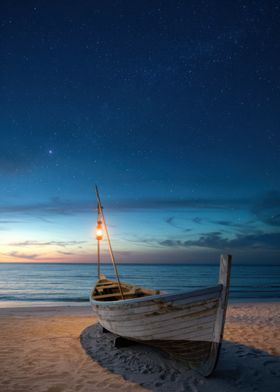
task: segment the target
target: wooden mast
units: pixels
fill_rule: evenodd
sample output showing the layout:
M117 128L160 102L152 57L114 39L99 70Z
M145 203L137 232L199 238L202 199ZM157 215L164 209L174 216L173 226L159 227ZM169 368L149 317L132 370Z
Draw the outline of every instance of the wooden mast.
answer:
M103 211L103 209L100 198L97 186L95 186L96 188L96 195L98 203L98 214L101 216L104 226L105 233L108 245L108 247L111 259L113 265L119 288L119 289L122 299L124 299L123 293L121 285L117 268L113 252L107 227ZM99 248L98 250L99 258L100 258ZM99 272L100 274L100 270L99 268Z
M101 239L97 238L97 248L98 264L98 279L99 281L101 276L100 273L100 240ZM100 217L100 211L99 202L98 204L98 216L97 221L99 225Z

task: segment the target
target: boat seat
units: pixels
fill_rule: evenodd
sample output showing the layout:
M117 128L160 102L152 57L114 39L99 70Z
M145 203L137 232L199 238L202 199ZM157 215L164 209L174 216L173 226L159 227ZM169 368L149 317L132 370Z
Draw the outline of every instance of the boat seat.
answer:
M119 288L119 285L117 284L109 284L107 285L99 285L101 286L97 285L96 288L98 290L100 290L112 288Z
M104 282L101 280L99 280L97 284L97 286L102 285L108 285L113 284L116 282L105 280Z
M101 299L117 297L121 298L122 296L120 292L118 292L116 293L100 295L94 295L94 299ZM124 292L123 295L124 297L128 296L135 295L135 291L134 290L130 290L132 291Z

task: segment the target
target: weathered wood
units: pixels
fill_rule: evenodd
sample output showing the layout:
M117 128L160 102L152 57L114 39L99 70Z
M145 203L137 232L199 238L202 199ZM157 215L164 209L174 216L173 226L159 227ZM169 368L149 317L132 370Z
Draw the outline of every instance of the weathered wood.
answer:
M108 284L105 284L96 286L97 291L98 290L109 289L114 288L118 288L118 284L112 283Z
M205 376L208 376L212 374L217 364L219 357L222 342L226 313L227 306L230 281L231 265L232 258L231 254L226 256L222 255L220 259L220 263L219 282L223 287L220 298L219 303L216 320L213 333L213 341L210 352L209 357L207 361L201 369L201 373Z
M159 290L148 289L144 287L139 286L130 284L125 282L121 282L121 286L123 291L133 291L133 292L137 298L140 296L156 295L161 294ZM103 298L99 297L102 295L99 291L99 290L104 289L108 289L119 288L119 285L117 281L114 281L106 279L101 279L99 280L98 280L93 291L93 296L98 300Z
M133 296L134 292L133 289L132 291L124 292L122 294L119 292L104 294L96 296L96 298L100 299L113 298L113 297L120 298L118 297L123 298L129 296ZM95 296L94 297L95 299Z
M131 333L132 332L121 330L119 333L123 336L133 338L140 338L144 340L151 339L151 340L159 338L171 338L171 336L174 340L178 340L183 339L191 340L191 337L194 337L202 335L205 337L205 341L212 341L213 323L212 322L199 327L193 326L187 329L185 328L183 323L177 328L170 328L162 332L158 329L153 331L144 331L144 330Z
M117 302L113 303L109 301L102 303L92 295L91 299L91 303L94 310L97 305L100 313L101 311L105 315L107 313L112 315L122 313L144 313L156 311L163 312L163 313L170 308L170 310L176 310L176 307L184 306L188 304L193 305L198 302L205 303L212 300L219 300L222 285L216 286L201 290L173 295L174 294L157 295L153 296L136 298L132 301Z
M140 332L133 334L124 332L120 332L121 336L131 339L136 339L144 341L151 340L161 339L162 340L171 339L175 341L178 340L193 340L191 341L203 340L207 342L212 342L212 336L213 326L209 325L199 330L192 329L194 330L185 331L184 328L176 329L170 331L166 331L161 333L157 332L151 333L145 333L141 334Z
M131 345L131 340L153 345L175 355L190 367L198 369L203 375L208 376L213 372L218 359L223 332L228 291L231 256L221 256L219 284L209 288L176 294L164 294L156 295L154 290L142 288L121 282L123 289L129 291L123 294L130 298L126 300L118 300L118 293L103 294L91 297L91 304L101 325L122 338ZM114 281L108 281L108 285L103 280L104 289L113 290ZM143 290L140 298L134 297L135 288ZM107 297L103 302L102 296ZM122 340L119 341L122 346Z
M101 279L96 283L96 287L98 287L100 285L109 285L114 283L115 285L115 281L113 281L105 279Z
M117 293L105 294L92 297L95 299L96 298L100 299L111 298L116 298L114 297L118 298L118 297L122 299L122 294L119 292L115 292Z
M153 334L162 332L164 324L164 330L170 331L184 329L184 331L199 330L206 326L212 326L213 331L216 316L213 312L212 314L201 317L191 319L184 316L182 316L179 318L173 319L171 314L170 318L163 323L159 319L157 323L149 324L142 321L144 320L137 320L134 324L129 326L123 325L120 323L105 322L111 330L118 330L119 334L124 334L129 333L134 335L139 334L146 334L148 333Z
M182 316L184 316L189 319L195 318L206 315L215 314L216 316L218 301L212 301L208 302L204 305L199 304L195 306L189 307L191 306L183 306L179 309L172 312L167 312L163 313L157 312L151 312L144 314L139 315L138 320L140 323L144 323L150 325L158 323L158 322L165 323L171 319L172 320ZM135 314L130 314L126 311L126 315L119 319L117 315L113 315L111 317L107 314L100 313L100 317L104 319L109 322L116 323L120 323L129 327L135 327Z
M183 303L188 303L184 301L189 298L191 303L195 299L192 297L201 297L202 301L204 299L210 298L210 295L213 294L213 296L218 297L222 289L222 285L218 284L218 285L196 290L189 291L183 292L176 294L172 294L164 293L166 294L155 295L155 290L148 289L140 287L144 290L155 298L149 298L149 300L153 299L166 302L177 301L183 301ZM141 305L141 302L147 301L144 295L143 298L137 298L137 305ZM110 302L107 302L103 304L110 307ZM123 303L122 306L130 305L127 303Z

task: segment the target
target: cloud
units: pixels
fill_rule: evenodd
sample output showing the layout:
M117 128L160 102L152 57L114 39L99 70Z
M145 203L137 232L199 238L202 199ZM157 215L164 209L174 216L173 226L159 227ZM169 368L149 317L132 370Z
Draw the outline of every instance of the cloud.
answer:
M213 223L218 224L223 226L227 226L230 227L235 226L235 223L231 221L223 220L218 220L216 221L210 221Z
M212 224L219 225L227 228L238 229L239 232L248 233L250 230L250 232L255 231L257 220L243 221L239 220L235 221L227 220L207 220Z
M183 225L178 222L178 218L176 218L173 216L170 217L166 218L165 221L167 224L178 229L183 230L183 232L187 232L191 231L191 229L183 227L181 227L185 225Z
M16 258L27 259L34 260L38 258L40 256L37 254L28 254L20 253L16 251L11 251L13 252L5 253L1 253L6 256L11 256Z
M9 225L16 223L20 223L20 221L16 220L0 220L0 225L4 225L2 226L0 226L0 231L10 231L11 229L11 227Z
M176 199L145 198L140 200L130 199L121 200L113 202L111 201L106 202L107 208L118 210L154 209L227 209L233 207L240 208L249 204L248 200L242 199L203 199L205 198L197 199L184 198ZM23 213L37 215L70 215L84 213L89 213L95 211L95 204L94 200L89 201L85 200L83 201L63 200L56 197L46 202L3 206L0 207L0 213Z
M166 239L168 240L159 241L159 244L164 246L171 247L184 246L182 241L180 240L176 240Z
M7 224L16 223L20 223L23 221L15 220L0 220L0 224Z
M28 241L10 243L9 245L14 246L22 247L27 246L53 246L51 245L63 247L69 246L78 245L86 243L86 241L45 241L47 242L42 241L30 240L26 240Z
M202 222L202 218L197 217L196 216L193 220L194 223L199 224Z
M256 201L251 210L252 213L261 221L271 226L280 226L280 193L277 191L270 191L261 198Z
M173 225L174 219L173 215L172 217L168 217L165 221L167 223L171 225L171 226L175 226Z
M58 251L58 253L65 255L73 255L76 253L63 251Z
M222 237L222 232L210 232L212 233L201 234L199 238L194 240L188 240L184 241L180 240L175 240L167 239L169 240L158 241L159 245L170 247L192 247L192 246L204 248L223 249L258 249L262 248L267 249L279 249L280 237L280 233L265 233L243 234L239 234L234 237L230 239Z
M119 211L144 210L163 210L167 211L178 210L198 210L202 211L209 210L219 210L246 209L257 217L258 220L271 226L280 226L280 194L276 191L272 191L255 200L242 198L237 199L226 198L222 199L206 198L148 198L139 200L135 199L125 199L105 202L108 209ZM95 200L86 200L78 201L61 199L56 197L45 202L0 206L0 214L14 213L19 214L26 214L38 217L41 219L46 219L46 217L59 215L70 216L78 214L94 214L95 208ZM168 224L183 230L183 225L178 223L178 219L171 215L164 221ZM238 223L225 219L211 222L224 226L241 227ZM192 221L198 224L202 222L202 218L197 217ZM12 219L8 222L12 223Z
M164 209L168 208L175 209L226 209L230 207L240 207L249 204L248 200L244 199L222 199L200 198L195 199L187 198L174 198L170 199L156 198L145 198L147 199L135 200L124 200L117 202L111 206L112 208L131 209Z
M36 215L40 214L55 215L71 215L75 213L82 213L89 212L94 210L94 203L85 201L79 202L66 200L62 200L59 198L53 198L47 202L41 203L37 203L23 204L4 206L0 207L0 213L26 213Z

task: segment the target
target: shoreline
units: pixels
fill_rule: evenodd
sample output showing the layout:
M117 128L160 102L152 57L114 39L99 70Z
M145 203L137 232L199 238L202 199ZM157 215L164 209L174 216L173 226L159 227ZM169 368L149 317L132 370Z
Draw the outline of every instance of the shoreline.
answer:
M117 351L103 344L104 337L99 338L97 346L92 347L95 353L93 358L86 354L80 341L85 330L95 325L97 321L90 306L69 306L0 308L0 392L20 392L24 391L49 392L111 392L121 390L127 392L154 391L159 392L183 391L192 392L229 392L245 390L249 392L263 391L278 392L280 388L280 302L268 302L262 303L248 302L229 304L220 359L214 375L207 380L191 371L186 371L173 361L166 361L164 357L153 351L134 347Z

